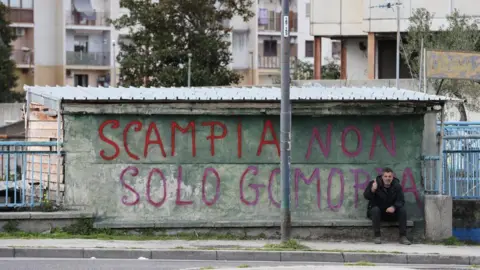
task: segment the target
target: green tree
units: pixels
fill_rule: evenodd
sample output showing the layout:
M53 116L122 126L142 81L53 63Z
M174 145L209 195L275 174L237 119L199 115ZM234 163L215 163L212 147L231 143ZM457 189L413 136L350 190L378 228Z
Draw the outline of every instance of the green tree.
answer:
M0 2L0 102L12 102L20 100L22 96L20 93L16 93L11 91L16 85L17 77L15 74L15 63L11 59L12 50L11 43L16 38L8 20L7 17L8 8L4 4Z
M420 78L419 74L420 68L419 61L421 54L420 50L422 41L426 49L454 50L455 51L480 51L480 33L476 21L469 17L461 14L456 10L447 17L447 25L442 27L437 31L432 30L432 21L434 14L422 8L414 10L412 15L409 20L410 24L407 30L408 34L402 42L401 53L410 70L411 74L413 78ZM467 121L466 107L473 110L478 110L478 100L480 88L477 82L462 80L440 79L431 79L428 83L436 89L436 94L452 96L462 99L467 100L467 104L459 104L458 107L461 117L460 121Z
M314 68L312 63L305 61L297 60L295 65L291 66L293 70L293 80L313 80L314 76ZM329 61L327 64L322 66L321 73L321 78L324 80L334 80L340 78L340 67L333 61Z
M187 85L188 61L188 54L192 53L191 76L192 86L204 86L227 85L239 83L241 76L236 73L228 66L231 61L230 44L229 39L232 29L224 24L237 15L241 17L246 21L254 15L251 10L252 0L161 0L157 2L149 0L120 0L120 7L127 8L130 12L113 21L113 25L118 29L127 28L129 32L125 42L119 42L120 49L118 59L120 66L120 84L126 86L160 86L167 87Z

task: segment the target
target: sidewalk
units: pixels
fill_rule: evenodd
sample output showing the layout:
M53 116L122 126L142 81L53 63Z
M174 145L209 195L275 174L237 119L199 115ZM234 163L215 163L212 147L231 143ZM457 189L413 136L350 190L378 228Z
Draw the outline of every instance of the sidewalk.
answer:
M189 241L181 240L159 241L129 241L107 240L71 239L0 239L0 257L44 257L77 258L112 258L137 259L141 257L152 259L190 260L234 260L265 261L301 261L324 262L352 262L365 261L375 263L422 264L441 264L480 265L480 246L453 246L431 245L422 244L407 246L394 243L386 243L379 245L369 243L325 242L303 241L299 242L313 250L311 251L301 251L279 250L264 248L266 244L278 244L280 241L229 241L209 240Z

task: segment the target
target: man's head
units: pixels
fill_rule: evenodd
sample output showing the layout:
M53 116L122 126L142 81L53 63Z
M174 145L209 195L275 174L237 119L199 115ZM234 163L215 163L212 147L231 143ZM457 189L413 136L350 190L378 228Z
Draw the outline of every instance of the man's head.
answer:
M393 170L390 168L387 167L382 170L382 179L385 187L389 187L390 186L392 181L393 181Z

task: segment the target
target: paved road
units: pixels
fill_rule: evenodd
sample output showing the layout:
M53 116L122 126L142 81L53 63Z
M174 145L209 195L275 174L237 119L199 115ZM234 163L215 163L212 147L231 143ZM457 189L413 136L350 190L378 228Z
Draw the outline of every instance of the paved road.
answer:
M213 267L216 269L228 268L233 269L242 269L238 266L261 267L262 270L275 269L269 267L288 266L295 266L286 268L284 267L278 268L278 270L348 270L353 269L357 270L384 269L392 270L421 269L443 269L472 270L468 267L442 266L436 266L432 265L426 266L395 266L375 267L345 266L342 264L333 264L327 265L316 263L296 263L274 262L253 262L197 261L179 261L157 260L135 260L93 259L72 259L14 258L0 258L0 270L63 270L67 269L72 270L143 270L149 269L168 270L189 270L200 269L203 267Z

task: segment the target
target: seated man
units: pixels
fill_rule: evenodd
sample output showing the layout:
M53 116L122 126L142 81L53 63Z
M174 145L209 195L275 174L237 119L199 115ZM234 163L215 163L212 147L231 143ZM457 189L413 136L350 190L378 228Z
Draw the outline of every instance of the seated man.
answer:
M406 238L407 224L407 216L405 207L404 194L399 180L393 176L393 171L389 168L384 168L382 174L370 182L364 192L364 197L369 201L368 206L367 215L372 221L374 233L374 242L377 244L381 244L381 238L380 229L381 221L398 221L399 225L399 233L400 237L399 241L401 244L410 245L410 241Z

